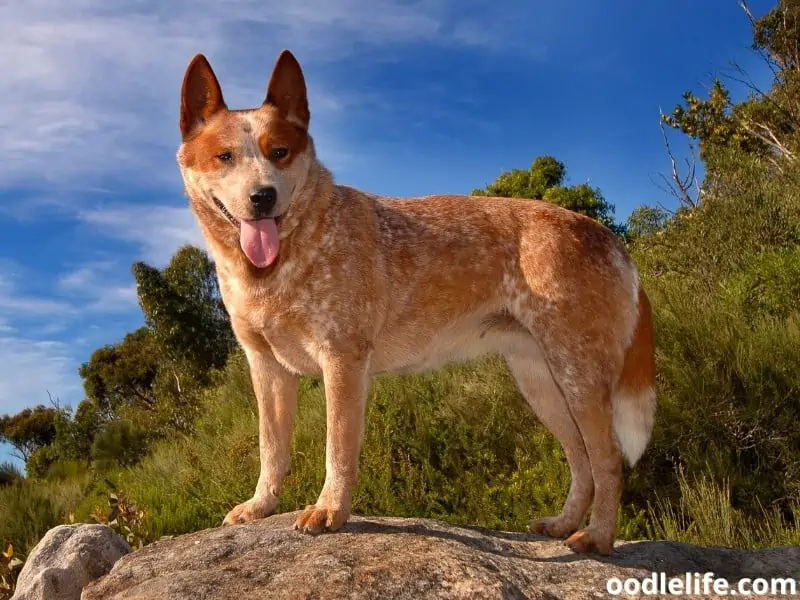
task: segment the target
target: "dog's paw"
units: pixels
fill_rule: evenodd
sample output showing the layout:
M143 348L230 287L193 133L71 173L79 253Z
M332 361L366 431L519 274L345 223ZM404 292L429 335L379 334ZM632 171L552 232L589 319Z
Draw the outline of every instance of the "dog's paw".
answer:
M225 526L243 523L254 520L264 518L273 514L277 505L277 498L253 498L233 508L226 516L223 521L222 525Z
M613 534L609 535L602 535L591 527L578 531L569 537L565 543L572 550L577 553L588 553L593 552L602 555L610 555L613 549Z
M297 518L295 522L295 528L305 533L318 534L324 531L335 531L341 528L347 521L349 517L349 510L342 508L332 508L317 504L318 505L308 505Z
M575 523L562 515L546 517L533 521L530 525L530 530L534 533L554 538L564 538L575 532L578 527Z

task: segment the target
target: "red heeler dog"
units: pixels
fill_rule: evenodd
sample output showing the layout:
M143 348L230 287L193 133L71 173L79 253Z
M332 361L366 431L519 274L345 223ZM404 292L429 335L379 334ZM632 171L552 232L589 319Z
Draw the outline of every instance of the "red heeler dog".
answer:
M296 520L296 528L311 533L339 530L348 519L364 427L366 397L371 376L389 372L418 372L489 353L502 354L528 404L563 446L571 471L571 485L561 514L533 521L534 532L562 539L576 552L611 553L616 533L623 455L632 466L644 452L651 435L656 405L652 313L634 265L618 239L594 220L548 203L533 200L442 195L411 199L384 198L338 184L315 155L304 75L295 57L284 49L277 58L262 106L245 111L227 108L218 81L205 57L198 54L189 64L183 81L180 108L181 143L177 156L187 194L218 271L220 290L237 338L246 353L259 410L260 474L253 497L230 511L223 521L228 525L265 517L275 511L281 483L290 466L290 440L300 374L323 378L327 416L325 483L315 504L307 506ZM589 525L581 529L591 504Z

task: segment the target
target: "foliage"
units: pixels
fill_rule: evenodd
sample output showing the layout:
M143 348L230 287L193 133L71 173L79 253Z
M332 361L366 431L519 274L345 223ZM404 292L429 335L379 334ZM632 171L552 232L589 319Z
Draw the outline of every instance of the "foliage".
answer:
M19 481L23 478L23 474L19 470L16 465L7 461L0 464L0 487L12 484Z
M628 218L626 225L627 236L630 241L634 241L641 238L650 237L654 236L664 231L669 220L669 215L667 211L661 207L639 206L632 211Z
M56 436L55 421L58 410L39 405L34 408L28 408L13 416L4 416L0 418L0 440L5 441L13 446L18 452L23 460L27 460L32 452L52 442Z
M25 563L18 558L14 554L13 544L8 544L6 548L0 554L0 599L5 599L10 598L14 591L15 580L19 569Z
M107 423L96 436L91 449L91 456L94 467L98 472L103 472L115 467L124 467L134 465L146 455L148 447L148 432L133 422L122 420L118 420Z
M178 251L163 272L143 263L136 263L133 267L133 273L136 280L140 304L160 350L173 362L194 366L197 373L205 373L210 369L222 367L235 343L228 317L221 300L213 264L205 252L195 247L185 246Z
M730 310L740 313L750 321L763 317L770 317L782 320L787 319L794 314L800 314L800 247L768 250L754 255L745 261L741 270L730 276L722 285L721 300L729 305Z
M619 235L624 234L624 227L614 221L614 206L607 202L598 188L594 188L585 183L572 186L565 186L566 168L564 164L550 155L535 158L528 170L516 169L503 173L484 189L473 190L472 194L478 196L521 198L543 200L585 215L598 221Z
M25 557L44 534L51 528L70 520L70 514L74 513L88 489L89 475L83 471L64 481L35 481L24 479L0 488L0 546L6 547L9 543L13 545L15 554L21 558Z
M791 505L787 518L779 509L763 509L758 513L750 516L732 506L730 490L725 483L717 483L703 476L692 480L682 473L679 480L681 494L677 502L658 500L647 509L651 520L651 537L658 539L668 539L711 547L729 547L746 549L800 545L800 505Z
M40 479L44 478L51 467L58 459L59 456L58 449L53 443L42 447L33 452L25 463L26 475L32 479Z
M126 493L109 491L107 495L107 502L108 512L104 511L100 506L95 506L92 515L94 522L107 525L126 540L133 550L141 549L147 543L154 541L148 533L143 524L147 513L131 501Z
M668 125L699 141L701 158L706 161L711 172L725 169L724 165L717 166L716 155L718 150L731 150L769 160L776 166L780 164L780 159L796 160L800 149L800 29L800 0L779 0L774 8L758 19L754 18L743 3L753 29L753 49L763 57L773 74L772 87L763 92L750 80L742 69L735 65L735 79L748 85L752 93L744 102L733 103L729 91L719 77L714 80L706 100L701 99L689 91L683 95L684 104L676 106L671 115L665 115L661 118Z
M148 328L142 327L126 335L121 343L101 347L93 352L88 362L83 364L79 371L89 405L83 404L82 413L91 413L92 409L98 411L104 420L109 420L127 409L150 411L155 410L156 400L153 390L154 383L159 367L157 350L152 331Z

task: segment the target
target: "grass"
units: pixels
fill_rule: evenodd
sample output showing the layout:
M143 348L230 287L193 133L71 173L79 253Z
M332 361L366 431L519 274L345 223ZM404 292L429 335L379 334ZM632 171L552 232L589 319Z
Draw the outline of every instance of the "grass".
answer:
M91 476L85 473L83 476L77 476L61 481L41 481L19 480L11 484L0 487L0 541L4 547L11 543L17 554L26 555L29 551L50 528L70 521L70 515L74 514L83 497Z
M670 502L657 501L649 510L652 526L652 537L690 543L710 547L725 547L749 549L800 545L800 529L796 525L800 520L800 505L792 505L788 519L777 509L762 509L761 515L746 515L732 506L729 487L717 484L707 478L701 478L691 481L683 474L680 478L681 497L677 505Z

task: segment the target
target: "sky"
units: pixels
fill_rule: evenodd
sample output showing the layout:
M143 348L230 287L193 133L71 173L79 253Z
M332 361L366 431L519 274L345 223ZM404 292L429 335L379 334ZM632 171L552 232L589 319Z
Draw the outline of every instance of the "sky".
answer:
M302 3L270 0L140 0L111 3L106 0L32 0L0 3L0 391L0 415L54 399L74 407L83 397L77 369L97 347L115 342L143 323L129 266L138 259L163 268L180 244L204 244L185 200L177 165L179 88L188 62L199 51L210 59L230 108L255 107L262 102L272 66L280 48L290 48L303 66L309 90L311 128L320 159L334 171L337 181L383 195L414 196L436 193L467 193L492 181L504 170L527 167L535 156L552 154L566 164L570 184L588 182L599 187L622 221L636 205L672 202L651 180L670 169L658 124L659 109L669 112L687 89L700 93L736 59L759 82L766 72L750 49L749 25L736 0L559 0L308 0ZM765 0L750 0L757 17L775 4Z

